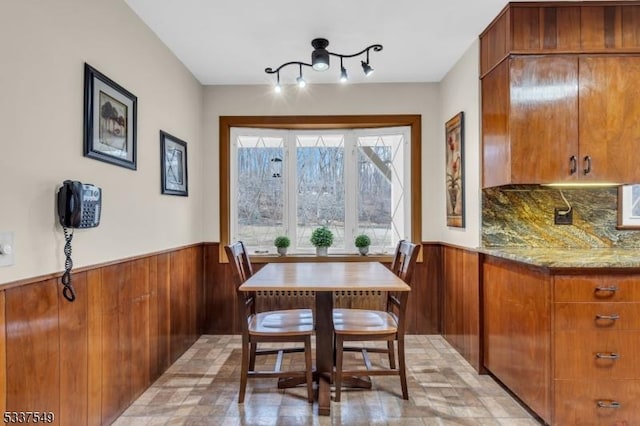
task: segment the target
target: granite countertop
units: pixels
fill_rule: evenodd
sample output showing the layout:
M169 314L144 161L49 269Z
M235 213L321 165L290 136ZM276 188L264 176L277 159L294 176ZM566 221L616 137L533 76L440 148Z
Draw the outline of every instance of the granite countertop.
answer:
M480 253L542 267L553 268L640 268L640 248L592 248L588 249L582 248L535 248L513 247L485 247L477 249Z

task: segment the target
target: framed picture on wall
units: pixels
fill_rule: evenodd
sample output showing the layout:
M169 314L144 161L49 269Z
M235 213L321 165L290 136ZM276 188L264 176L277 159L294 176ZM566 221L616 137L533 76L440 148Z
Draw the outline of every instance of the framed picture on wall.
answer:
M184 196L188 196L187 150L187 143L184 141L161 130L160 133L161 159L161 190L162 194Z
M464 115L462 111L445 123L445 141L446 161L445 165L446 177L446 212L447 226L464 228L465 224L465 214L464 197L465 193L464 182Z
M136 147L137 97L112 80L89 65L85 63L84 88L84 156L135 170L137 166Z

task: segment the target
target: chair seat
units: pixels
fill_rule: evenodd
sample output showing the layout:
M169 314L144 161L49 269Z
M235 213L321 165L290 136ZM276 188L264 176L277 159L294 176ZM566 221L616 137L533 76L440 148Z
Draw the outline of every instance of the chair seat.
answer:
M333 317L334 329L336 334L389 334L397 332L398 323L395 317L388 312L373 310L349 309L333 309Z
M279 335L283 336L312 334L314 329L312 309L293 309L291 310L271 311L258 313L250 318L248 326L250 335Z

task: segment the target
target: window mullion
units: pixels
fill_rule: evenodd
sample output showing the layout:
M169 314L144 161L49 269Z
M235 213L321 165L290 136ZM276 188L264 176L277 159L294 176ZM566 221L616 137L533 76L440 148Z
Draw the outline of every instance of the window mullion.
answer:
M297 198L296 190L298 182L297 169L296 140L294 131L287 131L284 139L286 155L286 191L287 195L285 199L286 205L285 209L286 215L286 226L288 235L293 244L293 250L298 252L297 219Z
M353 251L355 234L357 232L358 206L357 200L358 198L358 192L357 159L357 134L353 131L346 131L344 138L344 155L345 203L344 209L345 213L345 228L344 232L345 246L345 251L349 252Z

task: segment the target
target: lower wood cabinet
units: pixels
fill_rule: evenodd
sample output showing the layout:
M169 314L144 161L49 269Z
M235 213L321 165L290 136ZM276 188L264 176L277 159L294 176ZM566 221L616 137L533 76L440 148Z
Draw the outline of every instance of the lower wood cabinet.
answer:
M443 322L442 333L444 337L477 371L481 371L482 367L480 345L480 310L479 277L479 253L455 247L443 246Z
M483 262L484 365L547 423L555 425L625 425L640 424L640 363L637 358L640 351L640 272L614 269L592 273L587 269L576 270L576 275L531 266L488 256Z

